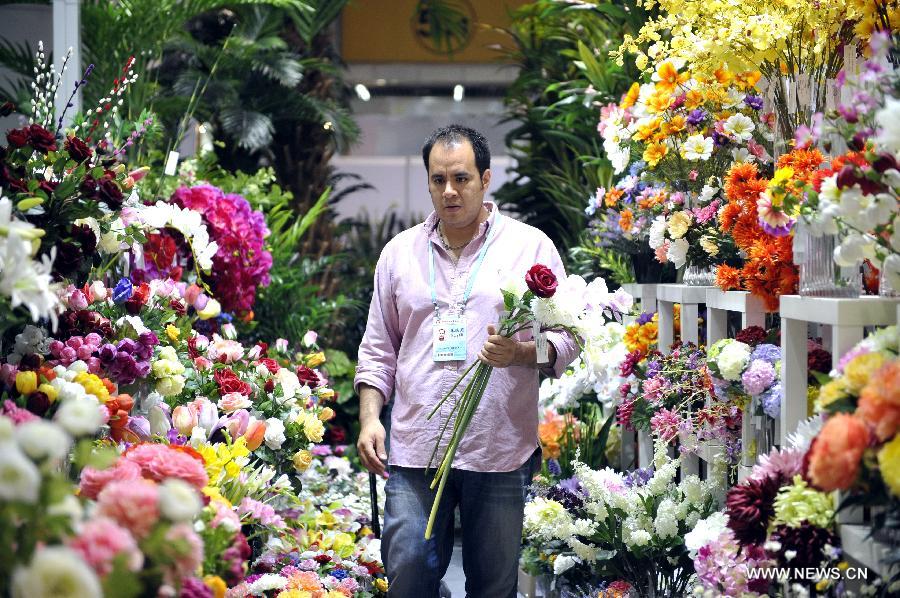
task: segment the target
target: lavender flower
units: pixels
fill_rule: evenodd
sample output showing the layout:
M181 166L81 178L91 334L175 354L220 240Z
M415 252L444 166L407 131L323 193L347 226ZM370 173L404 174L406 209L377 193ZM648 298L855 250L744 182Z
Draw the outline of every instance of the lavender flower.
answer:
M641 313L636 320L637 324L642 325L646 324L652 321L653 317L655 314L654 312L650 312L644 311L646 312Z
M783 391L781 382L778 382L767 391L762 394L760 398L763 410L769 417L776 418L780 416L780 407Z
M775 371L773 365L766 361L760 360L756 360L751 362L749 367L743 373L741 377L744 390L753 397L761 394L770 387L775 379Z
M762 98L757 96L747 95L744 99L745 104L752 109L757 111L762 110L764 104Z
M638 468L628 473L625 478L625 483L627 487L631 488L644 486L653 477L653 470L650 466L646 468Z
M776 345L763 343L757 346L751 354L750 359L751 361L758 360L762 360L774 365L777 361L781 360L781 349Z
M562 471L560 466L558 460L554 459L549 459L547 463L548 470L551 475L557 477L561 475Z
M707 117L707 113L703 110L698 108L690 112L686 120L688 124L692 126L696 126L702 123Z

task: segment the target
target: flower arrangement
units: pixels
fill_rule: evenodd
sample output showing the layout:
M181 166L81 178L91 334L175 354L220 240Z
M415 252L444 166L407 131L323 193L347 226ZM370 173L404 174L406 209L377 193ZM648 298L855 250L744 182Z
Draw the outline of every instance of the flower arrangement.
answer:
M679 460L666 457L663 445L657 444L655 468L626 476L608 469L594 470L581 463L575 465L576 477L542 489L526 504L524 528L527 557L534 566L577 584L587 582L627 582L638 595L651 595L655 592L670 592L674 595L684 595L693 570L684 543L684 534L699 520L712 512L713 501L708 483L689 475L678 484L674 483Z
M653 82L642 85L634 83L619 105L604 107L598 129L604 140L604 148L617 173L622 173L633 155L641 157L647 176L664 183L679 181L685 188L677 190L699 192L711 177L721 176L733 160L754 157L762 159L767 155L762 143L767 141L760 116L764 104L755 87L761 75L757 72L731 72L723 68L710 77L696 78L689 70L682 71L678 61L661 61L652 76Z
M752 163L735 163L725 178L725 195L728 202L718 214L720 231L732 237L736 246L745 256L743 266L739 268L728 265L719 265L716 274L716 284L723 290L747 290L764 301L767 310L777 311L779 295L795 293L799 279L798 271L793 262L793 250L790 236L774 236L766 232L760 223L757 206L760 196L767 190L769 183L760 173L757 165ZM808 164L815 161L816 155L812 159L806 158L803 163ZM798 154L796 162L801 162Z
M708 349L707 362L714 379L717 389L740 400L749 397L754 404L759 406L764 414L772 418L780 417L780 407L783 394L780 381L781 359L781 348L776 345L758 341L759 336L752 333L756 330L736 335L746 337L756 336L758 338L747 338L752 342L747 343L734 339L724 339L716 342ZM765 331L756 326L761 333L765 337ZM750 413L757 411L751 406Z

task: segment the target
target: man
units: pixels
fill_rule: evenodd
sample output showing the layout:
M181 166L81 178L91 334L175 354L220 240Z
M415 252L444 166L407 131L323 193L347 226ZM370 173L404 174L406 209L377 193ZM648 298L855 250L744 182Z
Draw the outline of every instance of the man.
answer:
M515 597L526 483L540 463L537 435L538 368L558 377L577 354L577 346L568 335L548 330L547 363L539 365L535 343L527 332L510 339L494 334L504 306L499 280L509 272L522 276L535 262L547 265L559 276L565 275L560 257L549 238L539 230L500 214L496 206L483 200L491 178L489 148L483 136L472 129L453 124L435 131L424 144L423 155L434 212L421 224L399 234L386 245L376 266L375 285L365 335L360 348L355 384L361 403L358 448L363 466L376 474L385 475L385 430L379 419L381 409L393 395L389 464L382 549L392 598L436 598L453 551L454 509L460 509L467 595L474 597L499 598ZM429 488L435 468L425 471L442 427L463 390L461 385L430 421L426 416L476 357L495 368L483 398L458 449L438 512L430 541L423 537L435 493ZM437 338L442 328L447 341Z

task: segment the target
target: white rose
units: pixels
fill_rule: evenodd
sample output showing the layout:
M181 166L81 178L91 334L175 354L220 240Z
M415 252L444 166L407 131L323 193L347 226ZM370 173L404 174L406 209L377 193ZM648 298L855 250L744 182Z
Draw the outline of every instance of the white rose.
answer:
M71 398L62 402L54 417L55 421L61 425L67 432L76 437L95 434L104 422L103 412L105 408L95 399L84 396Z
M580 562L579 558L566 555L558 555L553 564L554 575L560 575L573 567Z
M280 419L274 418L270 418L266 420L266 428L264 438L265 444L271 449L275 450L280 449L285 440L285 428L284 424Z
M671 242L667 252L667 258L676 268L680 268L684 266L686 262L686 258L689 247L688 241L682 237Z

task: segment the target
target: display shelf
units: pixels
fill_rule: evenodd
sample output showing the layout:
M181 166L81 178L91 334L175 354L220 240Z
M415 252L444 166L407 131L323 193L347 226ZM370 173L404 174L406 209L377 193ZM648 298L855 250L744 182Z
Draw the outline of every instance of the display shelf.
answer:
M782 356L782 380L784 395L781 406L780 438L786 438L807 416L807 328L809 323L823 324L830 327L829 342L833 366L837 365L841 357L863 338L865 326L888 326L896 323L900 309L900 298L865 297L849 298L831 298L785 295L780 298Z
M710 286L691 286L680 284L662 284L657 287L657 302L659 315L658 328L658 346L661 353L668 354L674 338L674 303L680 304L681 339L685 342L692 342L699 345L699 320L698 313L700 304L705 304L707 291L715 288Z
M640 307L640 311L645 312L653 312L657 311L657 284L648 284L628 283L622 285L622 288L632 296Z

